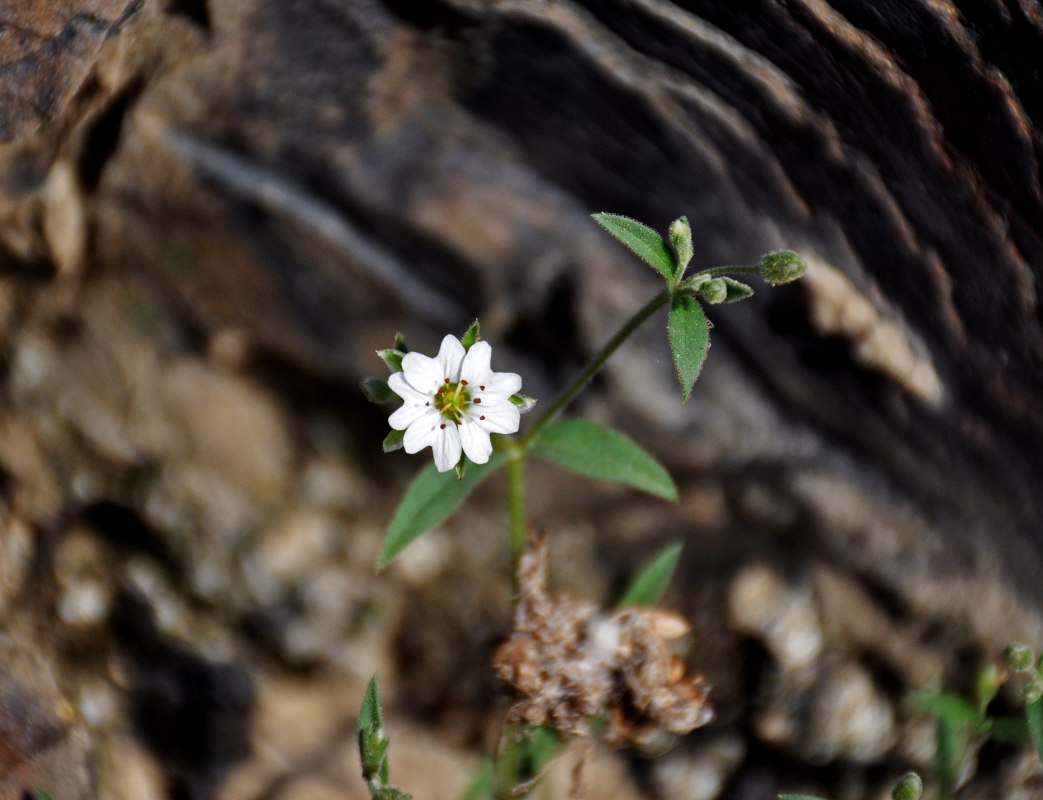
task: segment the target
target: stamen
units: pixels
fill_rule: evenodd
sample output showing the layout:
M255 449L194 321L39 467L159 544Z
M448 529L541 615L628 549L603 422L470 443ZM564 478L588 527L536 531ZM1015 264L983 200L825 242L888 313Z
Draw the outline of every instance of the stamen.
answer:
M440 426L440 429L444 429L446 428L446 424L444 423L443 422Z
M450 383L450 379L448 377L444 378L444 384L448 384Z
M482 398L475 398L474 401L474 403L478 404L482 402L481 399Z
M455 421L456 425L460 425L463 423L458 419L456 420Z
M480 388L481 391L483 391L485 390L485 386L483 385L481 385Z
M481 420L485 420L485 415L481 415L479 419Z
M467 385L468 383L468 381L466 380L461 380L460 384L461 383L463 385Z

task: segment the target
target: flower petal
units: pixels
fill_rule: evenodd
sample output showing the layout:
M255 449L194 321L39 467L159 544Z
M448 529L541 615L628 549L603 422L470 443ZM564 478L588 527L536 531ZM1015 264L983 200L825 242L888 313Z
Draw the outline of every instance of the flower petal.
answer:
M483 464L487 462L492 452L492 446L489 433L485 430L471 418L464 417L458 427L458 431L463 451L470 460L476 464Z
M487 379L493 374L490 368L492 348L486 341L479 341L472 345L464 358L461 366L460 379L468 381L469 385L476 386L487 383Z
M413 454L433 444L440 433L440 425L444 422L438 412L431 414L426 414L412 423L406 430L403 440L403 446L407 453Z
M473 422L486 431L508 434L517 432L520 426L520 411L512 404L508 402L486 407L484 403L480 406L472 406L470 417Z
M444 429L436 429L437 433L435 441L432 446L435 464L439 472L445 472L454 468L459 461L461 453L461 439L455 424L449 422Z
M390 427L396 430L406 430L417 420L433 410L425 405L408 402L391 414L388 420ZM433 413L437 416L439 412L435 411Z
M408 404L417 404L422 405L430 400L430 394L426 394L419 391L412 386L406 378L403 372L397 372L390 375L387 381L389 388L400 397Z
M440 366L443 379L447 377L453 382L459 381L461 365L465 358L465 351L461 342L454 335L446 335L443 339L436 360Z
M486 387L485 391L509 395L516 393L521 389L522 383L520 375L513 373L501 373L493 372L480 384Z
M402 358L402 373L406 381L417 391L428 396L434 393L443 382L446 376L438 360L432 358L416 352L409 352Z

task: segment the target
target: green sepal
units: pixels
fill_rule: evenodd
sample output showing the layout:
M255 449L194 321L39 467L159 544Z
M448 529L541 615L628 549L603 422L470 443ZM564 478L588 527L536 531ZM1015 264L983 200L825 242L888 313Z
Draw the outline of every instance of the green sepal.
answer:
M588 477L620 483L671 501L677 501L677 488L666 469L650 454L623 433L594 422L579 420L564 420L548 424L531 446L531 453L542 459Z
M655 605L661 598L675 571L683 547L682 543L678 542L665 547L643 566L641 570L617 602L617 608L622 608L641 605L646 606Z
M387 435L383 441L382 446L384 453L390 453L402 449L405 431L399 430L391 430Z
M391 373L402 372L402 359L405 353L396 349L391 348L376 351L377 355L382 359L389 369Z
M366 399L375 404L384 404L401 399L390 388L386 380L378 378L367 378L360 382L360 386Z
M479 321L476 319L471 325L462 337L461 341L466 353L480 338L480 330Z
M404 354L410 351L410 349L407 345L404 335L400 332L396 332L392 347L396 350Z
M509 401L519 409L519 413L523 415L532 410L538 402L536 398L516 393L510 396Z
M901 776L892 790L892 800L920 800L923 793L923 782L920 776L915 772L910 771Z
M755 292L750 286L742 282L726 276L722 276L721 280L725 282L727 290L726 298L723 302L730 303L742 300L751 296Z
M709 324L701 307L697 300L687 294L678 293L673 298L669 315L668 332L669 343L681 387L683 401L688 401L693 386L702 368L709 346Z
M593 214L592 218L608 232L663 276L671 287L675 284L680 270L677 262L667 243L659 233L647 226L633 219L624 216L602 212Z
M466 474L468 462L465 456L462 456L455 467L455 472L458 480L462 480Z

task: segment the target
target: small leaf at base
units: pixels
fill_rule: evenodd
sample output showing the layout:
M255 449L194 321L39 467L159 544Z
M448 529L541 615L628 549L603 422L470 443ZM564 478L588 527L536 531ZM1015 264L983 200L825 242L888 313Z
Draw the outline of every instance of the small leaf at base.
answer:
M622 608L639 605L655 605L662 596L674 572L683 547L682 543L678 542L664 548L652 559L644 565L642 569L618 601L617 608Z

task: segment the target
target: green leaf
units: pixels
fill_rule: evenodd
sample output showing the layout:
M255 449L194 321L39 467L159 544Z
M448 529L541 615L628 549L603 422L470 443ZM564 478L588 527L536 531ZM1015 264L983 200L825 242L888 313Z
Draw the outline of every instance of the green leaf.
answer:
M578 420L564 420L547 425L531 447L532 454L567 469L589 477L621 483L668 500L676 501L678 496L675 484L663 466L650 454L622 433L593 422Z
M941 798L952 798L962 759L965 738L963 733L965 729L954 721L953 717L941 716L937 719L936 738L936 750L935 765L939 782L939 793Z
M491 758L486 758L481 763L468 789L460 796L458 800L484 800L492 797L495 785L495 764Z
M679 293L674 296L669 316L668 332L670 346L681 387L683 400L687 401L704 362L709 346L709 325L701 306L693 297Z
M1029 744L1032 740L1026 719L1010 716L1003 716L987 719L987 735L991 738L1001 742L1022 746Z
M645 225L628 217L606 213L596 213L591 216L595 221L638 256L655 269L666 279L669 285L674 285L678 265L667 244L659 233Z
M682 543L678 542L664 548L645 565L618 601L617 608L641 605L655 605L660 599L673 575L683 547Z
M397 430L392 429L387 435L383 441L382 446L384 454L396 451L402 448L404 439L405 431Z
M941 691L937 692L916 692L911 695L910 700L913 704L927 711L939 719L945 719L960 727L973 728L977 727L981 721L979 713L972 704L963 698L950 692Z
M369 378L362 381L360 385L366 399L375 404L384 404L401 399L390 388L386 380L378 378Z
M487 464L471 465L463 479L458 479L454 469L440 474L433 463L428 465L421 471L408 488L389 525L377 563L377 571L382 570L399 552L420 535L449 517L478 485L504 464L506 457L502 452L494 452Z
M1043 761L1043 699L1039 699L1026 704L1026 715L1028 730L1032 741L1035 746L1041 761Z
M465 333L461 340L463 346L466 352L480 339L480 330L479 321L476 319Z

